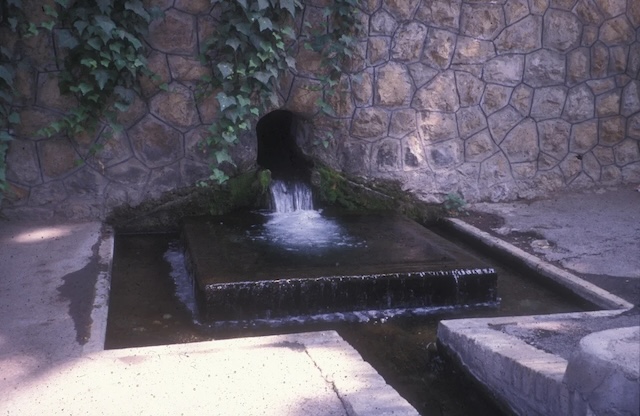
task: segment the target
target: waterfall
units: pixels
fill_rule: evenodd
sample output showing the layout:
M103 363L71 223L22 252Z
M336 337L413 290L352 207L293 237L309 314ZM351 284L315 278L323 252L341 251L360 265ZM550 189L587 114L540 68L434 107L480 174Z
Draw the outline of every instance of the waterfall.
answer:
M273 210L278 213L284 213L302 210L313 210L312 192L310 187L304 183L296 181L287 182L280 180L273 180L270 186L271 201Z

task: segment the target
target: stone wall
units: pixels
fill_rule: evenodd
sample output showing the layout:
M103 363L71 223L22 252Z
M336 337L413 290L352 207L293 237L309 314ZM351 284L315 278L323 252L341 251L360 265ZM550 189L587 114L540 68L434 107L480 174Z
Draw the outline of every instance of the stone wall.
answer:
M399 180L405 189L428 201L441 201L446 194L457 191L468 201L528 198L563 189L640 182L640 1L630 0L364 0L360 17L368 30L338 87L326 96L337 114L330 117L319 112L316 102L320 95L318 79L323 70L319 57L297 44L298 70L280 79L280 108L294 112L306 126L298 141L303 150L333 167L353 175ZM104 126L94 135L74 139L37 137L36 132L74 103L58 94L56 48L51 36L43 33L22 45L23 61L17 82L22 123L7 155L10 190L2 205L2 213L9 218L25 217L104 218L114 207L159 197L163 192L191 185L209 174L207 155L197 144L218 112L215 99L195 100L195 82L209 70L197 61L198 48L216 23L208 0L155 0L165 11L165 18L152 24L148 39L150 67L170 86L167 92L148 80L143 80L143 94L120 120L126 129L117 133ZM256 163L256 141L254 133L246 136L234 152L239 171ZM302 35L321 18L321 0L308 0L298 26ZM325 138L330 146L317 145Z

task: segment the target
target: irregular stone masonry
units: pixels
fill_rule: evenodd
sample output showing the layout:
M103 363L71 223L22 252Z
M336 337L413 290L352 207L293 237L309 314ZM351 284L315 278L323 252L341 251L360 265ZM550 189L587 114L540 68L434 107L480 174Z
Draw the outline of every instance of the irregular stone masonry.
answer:
M640 1L624 0L363 0L359 16L366 28L350 66L332 95L324 93L337 113L332 117L319 112L321 58L296 43L298 69L280 79L280 108L289 110L310 121L310 133L300 139L301 148L333 167L355 175L399 180L404 188L427 201L440 202L449 192L458 192L468 201L530 198L557 190L640 181ZM143 93L128 112L120 116L125 132L114 133L106 126L95 134L72 141L63 137L47 140L34 134L74 102L57 90L57 51L51 36L45 33L26 41L22 49L27 65L16 77L22 123L17 132L19 139L11 143L7 158L10 190L2 205L5 217L103 218L115 205L135 205L177 187L188 186L209 175L208 154L197 145L216 116L218 107L214 97L195 100L195 82L210 71L197 60L198 48L217 23L208 0L154 2L165 9L165 19L153 22L148 39L150 67L170 86L165 92L155 83L143 79ZM239 170L255 163L257 143L253 132L234 150ZM305 1L303 25L322 17L317 2ZM312 144L330 131L329 148Z

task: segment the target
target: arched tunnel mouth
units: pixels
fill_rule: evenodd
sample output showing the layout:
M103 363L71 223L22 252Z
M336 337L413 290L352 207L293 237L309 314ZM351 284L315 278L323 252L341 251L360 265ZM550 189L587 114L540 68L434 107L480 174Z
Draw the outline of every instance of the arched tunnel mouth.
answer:
M275 110L262 117L256 125L257 145L257 164L264 169L270 169L273 179L308 181L313 163L302 151L298 145L298 139L302 133L299 117L289 110Z

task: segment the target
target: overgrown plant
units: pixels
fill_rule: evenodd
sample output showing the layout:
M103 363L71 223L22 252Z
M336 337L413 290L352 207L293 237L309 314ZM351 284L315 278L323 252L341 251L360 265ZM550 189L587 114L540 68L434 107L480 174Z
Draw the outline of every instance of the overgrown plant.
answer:
M143 75L155 78L153 73L147 67L143 38L152 19L160 15L161 11L146 8L141 0L114 1L102 0L55 0L60 9L46 8L46 13L57 19L60 28L55 31L57 44L64 52L63 69L60 74L59 85L61 93L75 95L78 105L63 117L46 128L44 133L50 136L61 131L73 136L88 130L93 130L99 121L104 120L117 127L115 120L118 111L126 111L139 92L138 79Z
M230 0L225 1L214 1L218 18L214 33L205 45L202 58L212 68L212 76L202 79L200 94L214 94L220 106L219 118L212 124L205 144L211 149L214 157L210 179L221 184L229 178L221 168L224 163L233 164L229 149L238 142L240 135L249 130L255 121L267 108L278 104L278 98L276 94L277 82L286 71L296 69L296 63L292 46L297 41L294 27L297 13L304 9L298 0ZM321 79L326 86L336 86L346 59L351 57L355 43L355 34L359 33L360 27L355 15L358 0L335 0L325 9L325 22L320 33L307 40L308 47L321 53L330 69L328 76ZM326 112L331 111L325 99L317 104Z
M215 32L207 41L201 58L210 65L213 75L202 80L200 94L214 93L220 107L220 116L210 127L206 144L212 151L215 158L210 179L221 184L229 178L220 167L224 162L234 165L229 150L237 143L241 134L251 128L252 123L269 103L276 106L278 99L275 92L275 84L284 71L295 67L295 59L287 52L287 46L296 38L293 26L296 13L302 6L297 0L231 0L216 2L218 21Z
M6 179L6 155L10 141L14 139L14 127L20 123L20 117L14 106L14 99L17 93L14 86L16 72L17 60L14 55L15 51L11 49L9 43L4 41L0 45L0 203L8 187ZM28 21L25 11L20 0L8 0L0 2L0 30L9 30L19 37L29 37L37 34L39 30L37 25Z

